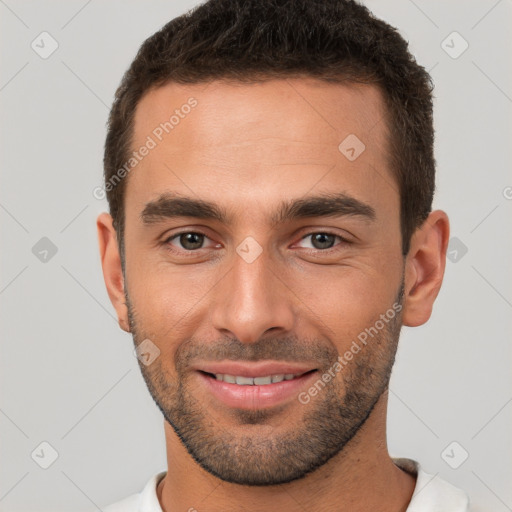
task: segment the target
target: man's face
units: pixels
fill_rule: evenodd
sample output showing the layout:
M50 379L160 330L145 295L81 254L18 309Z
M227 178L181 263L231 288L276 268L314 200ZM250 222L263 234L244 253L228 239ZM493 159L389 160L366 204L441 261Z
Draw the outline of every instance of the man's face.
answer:
M399 312L403 279L398 187L387 164L386 124L381 94L372 86L333 85L305 78L252 84L166 85L147 94L137 106L132 150L139 149L151 137L156 145L129 175L125 199L125 286L130 328L137 345L148 338L161 352L150 365L139 364L152 396L193 458L206 470L224 480L249 485L279 484L301 478L340 452L362 426L388 385L401 325ZM250 386L220 382L206 373L213 363L234 362L250 364L275 361L309 373L293 380ZM164 201L178 197L215 204L226 218L177 211ZM156 129L178 109L180 119L168 132ZM332 204L326 199L308 206L307 201L322 196L342 198ZM335 376L322 386L317 383L330 370ZM180 108L192 98L197 102L193 108ZM334 364L341 357L342 369ZM296 208L285 208L300 200ZM243 376L243 368L232 372ZM317 384L317 393L308 391Z

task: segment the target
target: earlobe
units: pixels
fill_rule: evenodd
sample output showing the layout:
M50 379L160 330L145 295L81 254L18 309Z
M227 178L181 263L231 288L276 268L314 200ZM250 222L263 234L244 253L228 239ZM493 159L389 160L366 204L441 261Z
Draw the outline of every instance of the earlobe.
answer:
M126 332L130 332L127 307L125 301L124 279L123 275L117 237L112 218L108 213L101 213L97 219L97 225L98 239L102 269L105 283L109 297L117 313L119 326Z
M428 321L431 315L434 302L441 287L444 275L446 260L446 254L449 237L449 221L446 213L440 210L436 210L430 214L422 226L417 229L411 239L410 249L406 259L404 301L404 306L402 320L404 325L413 327L421 325Z

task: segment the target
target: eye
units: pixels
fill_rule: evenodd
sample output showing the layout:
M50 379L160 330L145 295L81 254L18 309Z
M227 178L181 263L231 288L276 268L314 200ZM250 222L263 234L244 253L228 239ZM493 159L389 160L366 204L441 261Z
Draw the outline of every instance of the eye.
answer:
M192 231L186 231L174 234L166 239L162 242L170 252L178 252L192 253L201 249L221 247L221 244L217 244L210 239L204 233ZM333 233L323 232L314 232L302 237L300 244L308 239L312 239L309 245L302 248L316 250L322 252L328 252L331 250L336 250L337 245L349 244L350 242L339 235ZM204 247L205 241L211 241L210 247ZM335 244L337 238L340 242Z
M310 247L305 247L323 251L325 251L333 248L335 240L338 239L342 242L349 243L344 238L338 235L332 233L324 232L314 232L316 233L311 233L301 238L301 240L305 240L311 237Z
M202 246L205 240L210 240L205 234L198 232L181 232L168 237L163 243L170 248L169 249L173 251L178 250L183 250L189 252L195 251L204 248ZM182 246L177 248L171 243L175 240Z

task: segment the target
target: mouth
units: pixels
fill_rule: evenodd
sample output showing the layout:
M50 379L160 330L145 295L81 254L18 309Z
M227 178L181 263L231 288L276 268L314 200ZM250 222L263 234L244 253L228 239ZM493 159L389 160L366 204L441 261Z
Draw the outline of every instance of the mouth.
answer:
M317 377L318 369L312 369L304 372L271 374L261 374L257 376L252 376L224 373L215 373L199 370L195 372L206 392L228 407L248 410L265 409L276 406L293 399L297 399L299 393L307 387Z
M285 381L294 380L315 371L315 369L301 373L277 374L272 374L255 377L249 377L241 375L236 375L217 373L211 373L200 370L199 371L205 375L220 381L244 386L247 385L262 385L264 386Z

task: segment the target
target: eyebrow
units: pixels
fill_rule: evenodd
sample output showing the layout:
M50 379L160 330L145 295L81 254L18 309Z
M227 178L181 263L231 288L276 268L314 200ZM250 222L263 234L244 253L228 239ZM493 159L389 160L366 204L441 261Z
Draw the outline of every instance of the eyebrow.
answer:
M269 217L271 225L279 224L297 219L320 217L331 217L354 216L370 221L374 221L376 217L375 208L357 199L342 193L330 193L283 201ZM224 224L230 224L233 219L226 209L212 202L165 192L155 200L147 203L140 215L143 224L147 226L162 222L168 219L180 217L191 217L208 220L216 220Z

